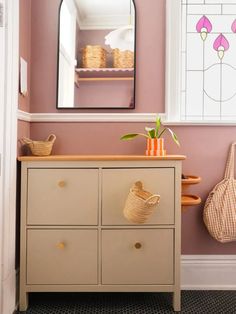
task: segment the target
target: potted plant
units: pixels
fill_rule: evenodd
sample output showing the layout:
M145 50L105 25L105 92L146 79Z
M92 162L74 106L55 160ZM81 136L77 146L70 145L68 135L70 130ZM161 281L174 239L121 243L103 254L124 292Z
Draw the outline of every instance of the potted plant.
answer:
M166 151L164 148L164 141L163 134L167 131L170 133L172 138L177 145L180 146L180 144L176 134L169 128L163 126L162 122L160 117L157 116L155 126L154 128L146 127L145 128L145 129L147 133L146 134L140 133L132 133L121 136L121 140L131 140L138 136L142 136L146 138L147 140L147 144L146 155L151 156L162 156L166 155Z

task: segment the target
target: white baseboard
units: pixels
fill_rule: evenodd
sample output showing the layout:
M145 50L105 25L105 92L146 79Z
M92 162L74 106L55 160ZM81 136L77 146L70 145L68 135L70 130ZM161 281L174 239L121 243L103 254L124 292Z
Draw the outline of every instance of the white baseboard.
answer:
M236 290L236 255L182 255L181 266L181 289L184 290Z

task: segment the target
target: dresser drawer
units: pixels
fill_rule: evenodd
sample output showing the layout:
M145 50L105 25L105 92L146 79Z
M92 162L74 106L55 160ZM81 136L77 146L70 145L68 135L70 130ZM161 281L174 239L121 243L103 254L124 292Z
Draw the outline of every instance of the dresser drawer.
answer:
M98 219L98 169L28 169L28 188L27 211L27 223L31 225L97 225Z
M143 181L144 189L154 194L160 194L160 202L155 209L153 213L145 224L174 224L174 179L175 177L174 172L174 168L138 168L132 169L104 169L102 175L102 221L103 225L126 225L131 224L123 215L123 209L127 196L132 185L137 181Z
M40 230L27 230L27 284L97 284L97 230Z
M103 230L102 235L102 284L173 284L173 230L169 229L139 229L126 230Z

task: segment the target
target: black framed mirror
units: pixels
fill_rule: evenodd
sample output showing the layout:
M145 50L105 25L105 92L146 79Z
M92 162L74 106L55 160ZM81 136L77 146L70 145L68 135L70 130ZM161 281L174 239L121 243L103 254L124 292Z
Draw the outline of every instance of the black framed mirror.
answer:
M62 0L59 9L58 46L57 89L57 109L131 109L135 108L135 89L136 47L136 15L135 0Z

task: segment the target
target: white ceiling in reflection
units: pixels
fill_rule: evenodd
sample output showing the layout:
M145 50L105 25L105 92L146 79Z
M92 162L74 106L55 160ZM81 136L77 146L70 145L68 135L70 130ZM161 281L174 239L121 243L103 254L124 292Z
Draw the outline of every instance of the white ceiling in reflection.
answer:
M78 21L81 29L114 29L121 26L129 24L130 20L130 6L131 8L131 14L133 17L134 8L132 0L74 0L78 11Z

